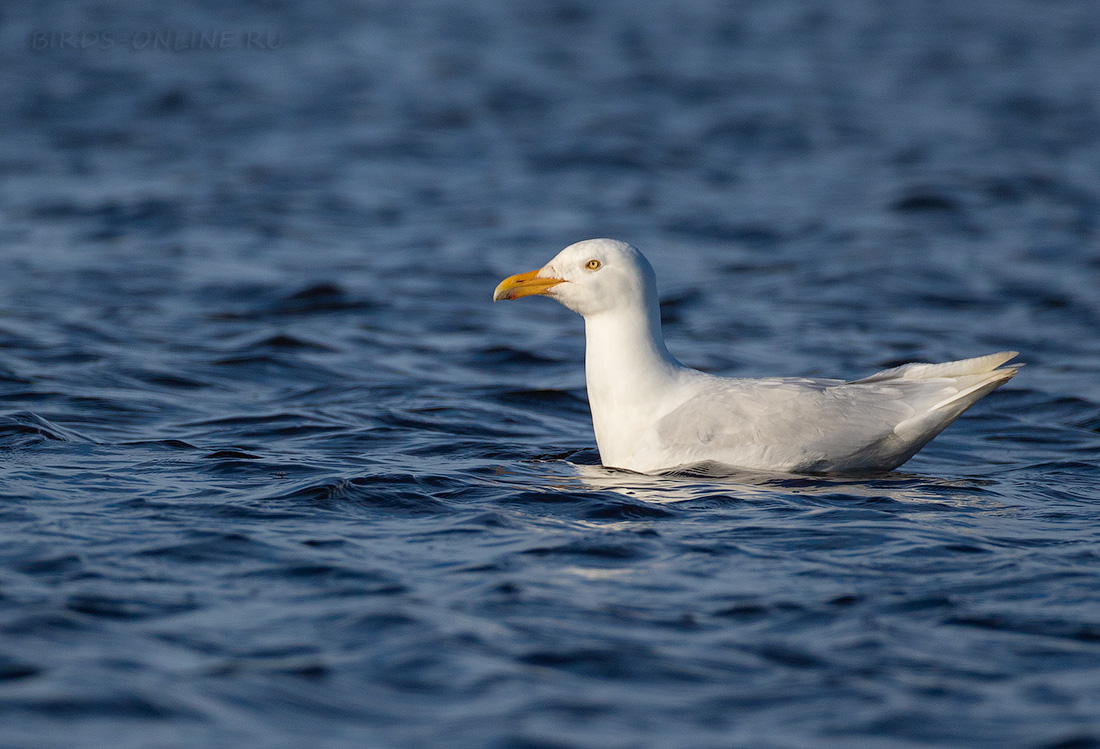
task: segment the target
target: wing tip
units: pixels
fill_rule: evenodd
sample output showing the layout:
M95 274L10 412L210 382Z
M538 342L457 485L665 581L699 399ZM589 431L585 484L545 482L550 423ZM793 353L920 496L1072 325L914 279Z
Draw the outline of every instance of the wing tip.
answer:
M966 406L963 410L979 400L1014 377L1019 371L1023 364L1015 364L1011 366L1000 368L995 364L991 369L976 373L969 377L982 377L977 382L931 407L928 412L932 412L956 403L965 402Z
M876 382L897 379L929 379L939 377L956 377L981 375L993 372L1017 356L1019 351L1002 351L982 356L939 363L915 362L880 371L864 378L853 381L859 383ZM1010 365L1016 369L1023 367L1022 362Z

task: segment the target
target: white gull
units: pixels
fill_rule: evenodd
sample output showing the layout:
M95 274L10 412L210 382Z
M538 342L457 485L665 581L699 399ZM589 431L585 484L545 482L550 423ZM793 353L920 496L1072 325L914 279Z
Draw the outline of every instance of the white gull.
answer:
M1017 355L1009 351L940 364L915 363L889 369L856 381L802 378L725 379L681 365L667 350L662 334L655 272L641 253L626 242L594 238L568 246L541 269L509 277L495 288L494 302L534 295L547 295L584 317L586 334L586 384L597 445L603 465L649 474L709 462L742 469L789 472L840 472L890 470L905 462L978 400L1017 374L1016 366L998 368Z

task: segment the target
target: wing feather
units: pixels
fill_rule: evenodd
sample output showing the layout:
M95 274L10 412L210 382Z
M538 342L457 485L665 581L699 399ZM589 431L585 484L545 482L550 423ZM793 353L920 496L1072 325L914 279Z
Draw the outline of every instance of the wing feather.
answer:
M683 463L712 460L745 467L760 465L781 466L788 470L842 470L870 465L901 464L977 400L1016 374L1016 368L996 369L1015 355L1012 351L944 364L914 364L890 369L856 381L797 378L732 379L701 375L690 383L688 397L666 413L657 423L657 437L663 448L681 457Z

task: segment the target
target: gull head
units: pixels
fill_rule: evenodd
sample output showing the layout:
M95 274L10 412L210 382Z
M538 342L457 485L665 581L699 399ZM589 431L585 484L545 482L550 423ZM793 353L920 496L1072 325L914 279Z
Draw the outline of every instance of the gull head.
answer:
M543 295L551 297L570 309L586 317L606 312L646 306L657 303L655 272L640 252L626 242L610 239L589 239L568 246L542 268L512 276L501 282L494 291L494 301L511 300L526 296Z

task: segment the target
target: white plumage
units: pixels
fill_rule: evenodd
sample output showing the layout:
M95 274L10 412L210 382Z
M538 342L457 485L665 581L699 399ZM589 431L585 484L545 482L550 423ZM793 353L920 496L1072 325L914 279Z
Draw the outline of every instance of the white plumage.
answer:
M722 378L685 367L668 353L661 331L655 274L647 260L633 247L617 240L595 239L571 244L540 270L509 277L496 288L494 301L538 294L550 296L584 317L586 329L586 382L597 444L603 465L641 472L657 472L711 461L742 469L794 472L827 472L889 470L901 465L974 403L1016 374L1017 367L998 368L1016 355L1016 351L939 364L908 364L853 381L801 378Z

